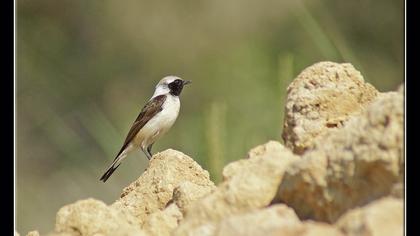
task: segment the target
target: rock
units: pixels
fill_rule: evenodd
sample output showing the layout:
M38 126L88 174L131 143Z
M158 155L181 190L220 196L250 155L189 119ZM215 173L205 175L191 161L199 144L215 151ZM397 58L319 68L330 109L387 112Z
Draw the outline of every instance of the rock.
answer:
M369 105L363 113L348 120L344 127L327 133L324 138L317 140L314 144L314 148L303 155L301 160L290 165L285 174L274 202L283 202L292 207L301 219L312 219L329 222L333 222L348 209L366 204L375 199L390 194L393 185L403 181L404 166L403 143L404 134L403 117L403 97L402 92L393 92L382 94L373 103Z
M148 234L148 235L165 236L165 235L169 236L173 229L174 229L178 226L178 222L183 218L182 214L180 210L176 204L171 204L162 211L157 211L153 213L147 218L143 228Z
M38 231L32 231L28 232L27 236L39 236L40 235Z
M187 233L192 236L194 235L207 236L213 235L228 236L234 236L238 235L245 236L261 235L268 236L282 235L295 236L316 236L320 235L327 236L342 236L343 234L334 226L322 223L314 222L301 222L293 210L284 204L277 204L275 205L261 209L255 209L242 214L238 214L227 217L223 219L218 223L208 224L204 224Z
M178 226L178 222L183 218L182 213L175 202L184 208L216 187L210 180L208 172L202 169L197 163L187 156L177 151L167 150L153 157L148 168L139 179L124 189L120 199L110 206L98 200L90 199L79 201L61 208L57 215L55 232L50 235L62 236L66 234L73 235L111 235L115 236L122 235L169 235L172 230ZM173 193L175 188L175 197L173 200Z
M60 233L54 232L50 233L49 232L48 236L80 236L81 234L77 232L62 232ZM101 234L96 234L99 235Z
M248 158L231 163L225 167L223 171L224 181L213 192L206 196L191 204L186 213L184 220L180 222L180 226L174 231L174 235L194 235L195 233L205 235L212 235L212 231L220 220L231 215L242 213L250 210L268 206L276 193L277 187L281 180L285 168L292 162L299 159L291 151L285 148L279 142L271 141L248 152Z
M207 195L216 188L214 187L216 186L208 186L198 185L188 181L185 181L175 188L173 194L173 199L174 203L178 206L181 211L185 213L186 209L190 204Z
M336 224L347 236L393 236L404 235L404 209L403 200L390 197L386 197L375 201L361 208L357 208L349 211L338 220Z
M221 221L214 235L233 236L239 235L243 236L266 235L264 236L285 235L299 235L303 232L304 228L302 224L292 209L283 204L279 204L260 210L254 210L247 213L233 216L230 217Z
M19 236L19 233L16 231L14 231L14 236Z
M129 236L156 235L193 236L233 235L348 236L403 235L404 162L403 85L395 92L379 93L370 85L364 82L361 74L349 64L322 62L305 69L288 88L285 127L283 135L287 148L274 140L250 150L246 158L228 164L223 170L223 182L216 187L210 180L208 172L202 169L194 160L180 152L170 149L154 155L147 169L138 179L123 190L120 199L109 206L98 200L90 199L79 201L61 208L57 214L55 230L49 236ZM40 235L34 231L27 235Z
M143 225L148 215L163 209L172 198L173 192L176 187L183 182L188 181L196 185L206 188L213 188L214 184L209 180L209 173L201 168L193 159L178 151L170 149L165 151L155 154L151 160L147 169L137 180L124 189L120 199L117 200L112 206L113 208L122 209L127 212L136 217L139 224Z
M400 198L400 199L404 198L404 187L402 182L398 182L400 183L397 183L392 186L390 195L396 198Z
M131 216L111 207L100 201L93 199L88 199L84 200L81 200L69 205L64 206L58 211L56 219L55 233L62 235L61 233L66 233L71 235L92 236L106 235L123 236L140 236L145 235L135 223L135 219Z
M340 230L333 226L329 224L317 222L309 221L305 222L304 222L303 226L304 226L303 232L300 233L299 236L344 236L344 235Z
M307 68L299 74L297 78L288 86L285 113L284 127L282 136L286 146L290 148L296 153L301 154L313 146L314 140L333 129L340 128L353 115L359 114L378 94L377 90L369 84L364 82L362 75L352 65L347 63L341 64L330 62L319 62Z

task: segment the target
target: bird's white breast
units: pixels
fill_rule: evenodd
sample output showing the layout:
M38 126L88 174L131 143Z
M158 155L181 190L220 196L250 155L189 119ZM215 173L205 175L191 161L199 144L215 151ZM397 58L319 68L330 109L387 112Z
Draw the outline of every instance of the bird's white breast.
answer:
M180 101L178 97L170 95L168 95L165 101L162 105L162 110L158 113L151 119L150 119L140 131L136 137L136 140L139 145L144 147L144 148L153 143L170 129L176 120L178 116L180 107Z

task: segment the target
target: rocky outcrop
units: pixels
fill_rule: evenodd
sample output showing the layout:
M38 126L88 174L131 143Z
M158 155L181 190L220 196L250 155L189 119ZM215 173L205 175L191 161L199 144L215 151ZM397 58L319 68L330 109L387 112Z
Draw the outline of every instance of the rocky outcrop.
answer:
M141 235L169 235L170 231L174 229L182 218L182 210L199 197L215 188L214 184L210 181L208 172L204 170L191 158L180 152L170 149L153 156L148 168L141 177L124 189L120 199L109 206L100 201L92 199L84 200L62 207L57 214L55 233L61 234L68 233L75 235ZM175 201L172 194L176 188L176 194ZM169 202L175 202L180 205L181 209L174 203Z
M244 214L237 215L226 218L228 219L223 219L215 231L214 235L233 236L239 235L248 236L260 235L271 236L279 235L298 236L317 236L321 235L326 236L339 236L344 235L335 227L330 225L309 221L311 222L301 222L295 213L292 209L283 204L278 204L259 210L253 210Z
M85 199L63 207L57 212L55 231L58 233L67 233L73 235L114 235L119 236L128 235L132 236L137 235L145 235L137 224L136 219L132 216L109 206L102 202L94 199Z
M153 213L147 218L145 223L143 227L146 232L150 235L160 235L164 236L167 235L169 236L172 231L178 226L178 222L183 218L182 212L180 210L176 205L172 203L162 211L157 211Z
M186 212L188 207L194 202L199 199L207 195L213 190L214 190L213 186L209 187L204 187L193 183L188 181L185 181L178 185L174 190L173 195L173 199L174 203L178 206L180 210L184 213Z
M362 235L377 236L395 236L404 235L403 221L404 217L404 209L403 200L390 197L386 197L375 201L361 208L352 209L338 220L336 224L339 229L348 236L358 236Z
M169 149L163 152L156 154L150 162L148 169L134 182L124 189L120 199L118 199L111 207L123 209L137 218L139 224L142 225L148 216L156 211L163 210L168 203L172 198L174 189L184 182L189 182L195 185L194 191L198 188L210 190L214 187L214 183L210 181L208 172L200 167L194 160L182 153L174 150Z
M279 204L260 210L252 210L243 214L234 215L222 220L215 231L215 235L229 235L233 236L238 235L247 235L251 236L256 235L278 235L281 233L285 235L298 235L303 231L301 222L292 209L283 204Z
M285 140L285 146L276 141L271 141L250 150L245 158L228 164L223 170L223 180L217 187L210 181L208 172L202 169L193 159L178 151L169 150L156 154L150 162L147 170L134 182L124 189L120 199L110 205L94 199L81 200L61 208L57 214L55 231L49 236L122 235L173 235L177 236L244 235L284 235L299 236L332 235L337 236L370 235L403 235L404 154L403 149L403 90L402 85L397 92L379 93L370 85L364 82L360 73L349 64L322 62L307 68L289 85L283 136Z
M297 78L288 86L285 113L284 127L282 136L286 146L290 148L296 153L301 154L313 146L314 140L334 129L342 127L349 118L360 113L378 94L377 90L369 84L364 82L363 76L352 65L347 63L341 64L330 62L321 62L307 68L299 74Z
M299 216L304 219L314 219L329 222L333 222L348 209L366 204L375 199L390 194L393 186L403 180L404 157L403 152L403 97L402 92L392 92L380 96L362 112L359 116L351 117L343 128L331 131L322 138L314 141L314 148L303 155L301 161L295 163L287 169L277 195L278 200L285 203L294 208Z
M250 210L268 206L277 192L277 187L281 181L285 168L292 162L299 159L293 153L278 142L271 141L250 151L247 158L232 163L226 166L223 171L224 182L220 184L216 190L193 204L178 228L175 230L174 235L213 235L220 221L229 216L246 212Z

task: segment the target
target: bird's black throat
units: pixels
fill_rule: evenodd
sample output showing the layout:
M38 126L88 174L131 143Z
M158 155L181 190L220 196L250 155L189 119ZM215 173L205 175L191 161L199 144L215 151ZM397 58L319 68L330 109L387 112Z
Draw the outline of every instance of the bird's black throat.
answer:
M178 79L175 80L168 85L168 86L170 90L170 94L175 96L179 96L182 91L184 84L182 80Z

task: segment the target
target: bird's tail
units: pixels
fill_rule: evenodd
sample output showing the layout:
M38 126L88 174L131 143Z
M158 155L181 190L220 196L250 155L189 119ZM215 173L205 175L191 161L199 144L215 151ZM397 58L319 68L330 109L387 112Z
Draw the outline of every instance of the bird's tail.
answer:
M102 176L100 179L101 181L106 182L107 180L112 174L119 166L121 164L121 160L125 157L124 156L120 156L116 158L108 169Z

